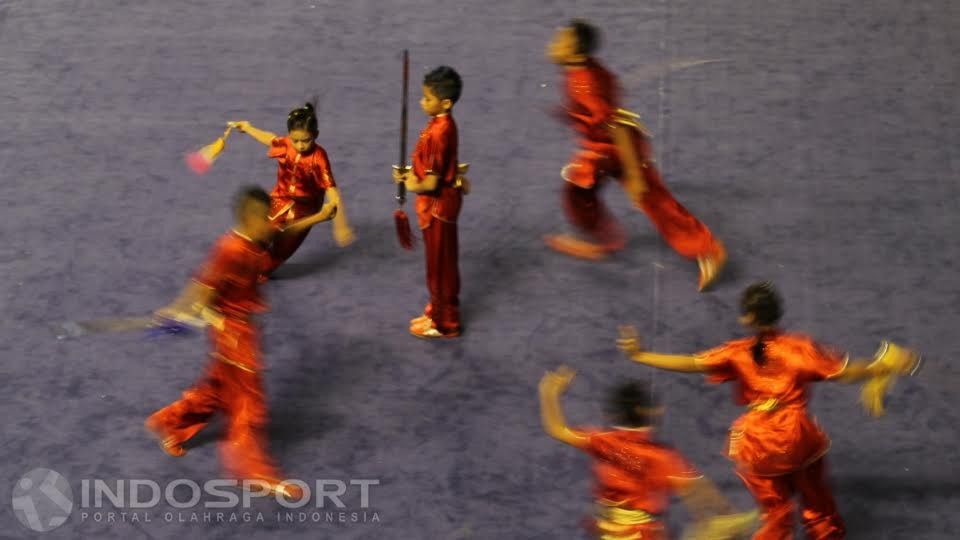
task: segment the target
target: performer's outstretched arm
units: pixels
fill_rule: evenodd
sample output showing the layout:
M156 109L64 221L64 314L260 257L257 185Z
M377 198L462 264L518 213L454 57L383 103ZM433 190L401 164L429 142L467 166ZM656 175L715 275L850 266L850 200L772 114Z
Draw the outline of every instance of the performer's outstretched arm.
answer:
M882 365L869 360L858 360L849 362L838 374L826 379L830 381L847 384L855 384L881 376L886 375L890 373L890 369Z
M271 147L272 141L278 136L271 132L265 131L255 127L249 121L235 121L228 124L236 129L249 135L262 144Z
M333 230L334 238L339 246L344 247L352 243L355 239L353 231L348 222L346 213L343 207L341 194L338 187L331 187L326 190L325 195L327 202L325 206L329 205L333 205L335 211L332 216L333 222Z
M317 213L296 221L281 230L284 233L297 233L319 223L335 218L339 211L337 204L327 202Z
M661 369L672 371L688 373L698 373L706 371L697 361L695 357L690 355L673 355L642 351L639 345L639 340L635 329L631 327L621 327L618 347L633 361Z
M541 407L541 415L544 428L549 435L563 442L582 449L587 447L589 441L586 435L570 428L566 422L560 404L560 397L572 380L575 375L573 371L565 367L561 367L557 371L547 372L540 382L539 388Z

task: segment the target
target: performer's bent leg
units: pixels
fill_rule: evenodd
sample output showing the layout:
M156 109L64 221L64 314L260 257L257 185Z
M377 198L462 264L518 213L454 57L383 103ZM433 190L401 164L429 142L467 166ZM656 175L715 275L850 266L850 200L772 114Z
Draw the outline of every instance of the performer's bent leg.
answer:
M754 540L789 540L793 538L793 515L795 508L792 498L793 494L792 483L789 476L764 477L738 471L737 473L753 496L762 513L762 524L759 530L753 535Z
M309 228L301 232L293 234L288 233L284 234L278 234L271 245L270 251L271 265L264 274L270 275L278 268L284 264L297 250L309 234L311 229Z
M599 185L595 184L591 188L586 188L567 182L564 187L563 196L563 206L569 222L582 232L589 236L592 241L607 251L614 251L622 249L625 244L625 235L622 229L599 196Z
M279 473L266 449L266 430L267 420L266 397L264 393L260 374L226 363L221 363L224 383L224 412L227 424L225 436L220 443L220 451L224 469L230 478L239 479L253 479L274 482L279 480Z
M222 383L218 378L217 370L219 362L213 360L206 374L192 387L184 391L180 400L176 401L152 414L145 422L145 426L159 438L164 450L172 455L179 456L185 453L181 446L209 424L211 417L224 406L220 396Z
M668 244L681 256L692 259L719 256L723 249L721 243L715 239L710 230L675 199L663 183L655 166L651 163L646 165L643 170L648 190L638 205L648 217Z
M845 537L845 527L835 504L827 477L827 466L824 457L795 474L795 486L801 497L802 503L802 517L807 533L807 537L812 540L830 540L841 539Z

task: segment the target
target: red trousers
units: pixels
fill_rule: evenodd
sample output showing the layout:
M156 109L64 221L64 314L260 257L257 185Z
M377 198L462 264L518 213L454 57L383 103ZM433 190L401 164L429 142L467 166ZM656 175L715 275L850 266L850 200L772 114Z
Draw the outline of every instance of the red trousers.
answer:
M309 234L310 227L299 233L293 234L280 234L275 236L269 251L271 259L271 265L264 274L268 275L272 273L289 259L297 250ZM280 226L285 226L298 220L309 216L319 211L317 204L299 202L286 211L281 213L288 201L275 198L271 200L271 216L276 216L274 223Z
M430 299L424 313L432 319L441 333L459 332L461 328L459 309L460 278L458 263L458 235L457 224L442 221L434 217L426 228L422 229L424 241L426 262L426 278Z
M215 352L205 374L190 388L183 392L181 399L155 412L147 422L173 439L173 444L183 444L205 427L216 413L222 413L227 420L226 433L218 445L227 478L241 480L263 480L274 482L283 480L267 451L265 432L267 420L266 400L260 374L252 369L249 362L256 354L248 349L256 346L256 333L225 335L219 332L213 332ZM246 354L232 356L236 365L223 360L228 356L219 356L231 350L243 350Z
M289 259L297 250L309 234L310 228L295 234L287 233L278 235L274 238L269 251L271 262L266 274L268 275L272 273Z
M827 479L825 458L822 458L800 470L789 474L777 476L759 476L739 471L737 473L754 497L763 514L763 524L753 538L757 540L789 540L793 538L795 505L793 501L794 496L799 495L801 502L801 514L808 538L816 540L841 539L845 537L845 527L836 507Z
M563 176L567 183L563 192L564 207L569 221L599 245L611 251L620 250L625 244L625 236L622 230L599 197L604 178L610 176L622 181L624 176L617 149L614 145L590 144L592 148L579 151L572 162L564 168ZM691 259L718 255L722 248L709 229L680 204L675 199L663 183L659 172L652 160L652 151L646 138L635 132L633 136L635 151L641 163L641 171L648 189L641 201L633 203L642 209L668 244L680 255Z

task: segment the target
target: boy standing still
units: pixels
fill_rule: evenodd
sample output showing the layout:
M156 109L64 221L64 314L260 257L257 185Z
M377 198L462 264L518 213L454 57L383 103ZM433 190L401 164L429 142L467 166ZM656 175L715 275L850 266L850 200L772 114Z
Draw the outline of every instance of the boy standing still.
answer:
M458 175L458 134L452 111L462 92L462 80L455 70L447 66L439 66L423 78L421 108L431 118L421 133L412 157L412 166L403 170L393 168L394 183L403 183L407 190L417 194L416 209L419 227L423 232L426 260L426 277L430 299L422 315L410 321L410 333L416 337L430 339L456 337L460 335L459 294L458 242L457 219L460 212L465 185Z

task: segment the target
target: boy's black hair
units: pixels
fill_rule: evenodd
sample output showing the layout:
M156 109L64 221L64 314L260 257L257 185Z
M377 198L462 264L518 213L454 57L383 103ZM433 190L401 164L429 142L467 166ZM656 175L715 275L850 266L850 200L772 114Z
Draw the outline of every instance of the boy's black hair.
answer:
M307 103L302 107L295 109L288 114L287 123L287 131L300 130L304 130L316 137L318 134L318 123L315 110L316 107L314 103Z
M440 66L431 71L424 76L423 85L427 87L441 100L448 99L454 104L458 101L461 95L463 85L460 75L452 68L448 66Z
M649 383L636 380L632 380L615 387L611 393L606 406L606 411L611 420L617 425L637 428L648 427L654 424L658 416L659 403L657 398L654 394Z
M778 323L783 314L782 301L778 293L770 282L763 282L751 285L743 293L741 299L741 311L744 315L751 314L754 319L753 324L760 326L773 327ZM769 336L765 334L759 334L752 348L753 361L759 365L764 365L766 361L765 354L766 340Z
M242 188L236 192L233 202L233 209L236 216L241 216L247 205L251 202L261 202L269 207L271 203L270 195L259 186L254 185L250 185Z
M584 19L573 19L568 23L568 27L573 30L577 41L577 53L589 56L591 56L599 49L600 43L600 33L599 29Z

